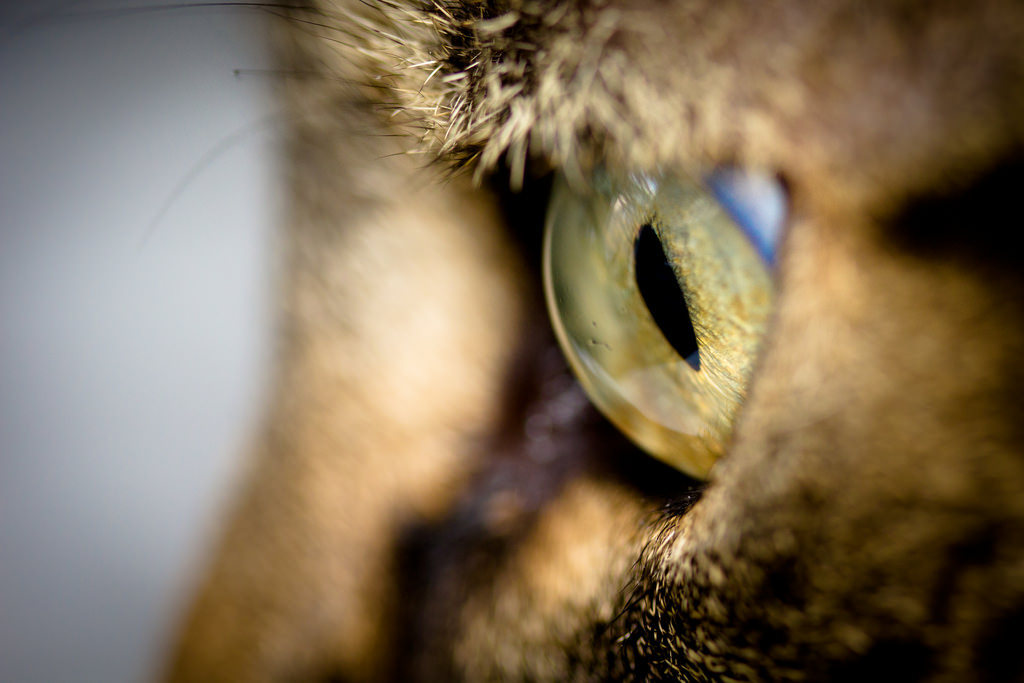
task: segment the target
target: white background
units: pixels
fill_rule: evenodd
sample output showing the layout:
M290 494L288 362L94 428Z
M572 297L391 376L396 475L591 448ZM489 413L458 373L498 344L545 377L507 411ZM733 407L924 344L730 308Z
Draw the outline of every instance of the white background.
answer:
M266 15L255 9L189 7L139 12L108 9L147 6L153 2L0 1L0 682L135 681L151 679L212 531L264 398L271 334L270 293L276 253L273 155L277 150L271 75L235 75L234 69L266 69Z

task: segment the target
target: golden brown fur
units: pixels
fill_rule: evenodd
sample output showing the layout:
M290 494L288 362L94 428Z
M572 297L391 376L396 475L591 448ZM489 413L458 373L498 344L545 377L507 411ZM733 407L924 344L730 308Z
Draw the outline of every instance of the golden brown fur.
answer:
M1024 629L1024 388L1024 272L1011 240L1019 221L1012 198L1024 177L1024 6L1014 2L716 2L708 0L417 2L339 0L292 12L280 53L296 76L281 87L291 109L291 243L278 388L251 477L184 631L170 677L175 680L577 679L866 680L1019 680L1024 674L1015 635ZM508 237L495 195L410 154L426 148L475 163L478 177L506 163L514 185L546 163L582 183L594 162L629 171L669 168L699 173L723 164L769 170L785 179L791 206L779 273L778 309L731 447L696 506L680 479L628 463L611 437L575 437L575 427L606 433L543 357L548 343L521 342L535 325L536 286ZM556 407L550 452L539 445L527 419ZM543 378L519 400L507 387L511 374Z

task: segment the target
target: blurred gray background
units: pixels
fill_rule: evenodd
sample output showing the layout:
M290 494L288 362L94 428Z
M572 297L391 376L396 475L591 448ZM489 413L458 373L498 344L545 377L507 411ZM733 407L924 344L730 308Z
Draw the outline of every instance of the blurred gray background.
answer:
M155 2L0 1L0 681L143 681L151 678L211 536L264 399L271 335L270 293L275 265L275 131L271 75L235 75L234 69L266 69L267 14L255 9L206 7L158 8Z

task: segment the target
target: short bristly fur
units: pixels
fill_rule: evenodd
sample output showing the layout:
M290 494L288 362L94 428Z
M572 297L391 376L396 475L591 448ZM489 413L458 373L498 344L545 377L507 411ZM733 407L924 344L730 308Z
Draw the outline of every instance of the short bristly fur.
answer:
M338 34L339 63L330 68L393 86L381 101L401 109L424 129L424 139L442 156L477 157L488 170L507 152L515 169L529 153L544 155L560 167L574 169L599 161L641 168L724 159L770 167L799 147L801 158L869 191L900 173L927 186L954 164L978 162L1021 133L1019 77L1024 67L1019 19L1007 3L939 3L924 9L918 2L868 3L833 1L795 9L790 2L581 2L437 2L361 2L330 4L308 15L311 24L323 23L328 40ZM874 125L881 116L900 125Z
M1024 8L1017 2L628 0L474 1L327 0L291 10L280 54L293 75L281 88L291 110L291 249L279 386L254 471L185 628L171 676L177 680L291 680L333 676L341 680L1021 680L1024 661L1014 641L1024 621L1024 354L1024 265L1014 245L1015 196L1024 175ZM630 452L587 407L539 329L536 290L502 229L524 219L516 204L428 162L436 156L474 168L477 181L503 167L517 188L543 165L585 185L591 169L701 173L723 165L770 171L787 185L789 213L778 273L777 309L729 450L699 502L691 485Z

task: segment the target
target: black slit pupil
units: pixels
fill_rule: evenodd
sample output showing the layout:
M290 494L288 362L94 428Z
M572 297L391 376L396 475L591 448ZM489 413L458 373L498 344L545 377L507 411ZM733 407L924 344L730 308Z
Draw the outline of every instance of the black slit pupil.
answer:
M686 301L674 271L669 263L658 235L650 224L646 224L640 230L635 243L635 274L637 285L644 302L661 332L676 352L695 370L700 370L699 349Z

